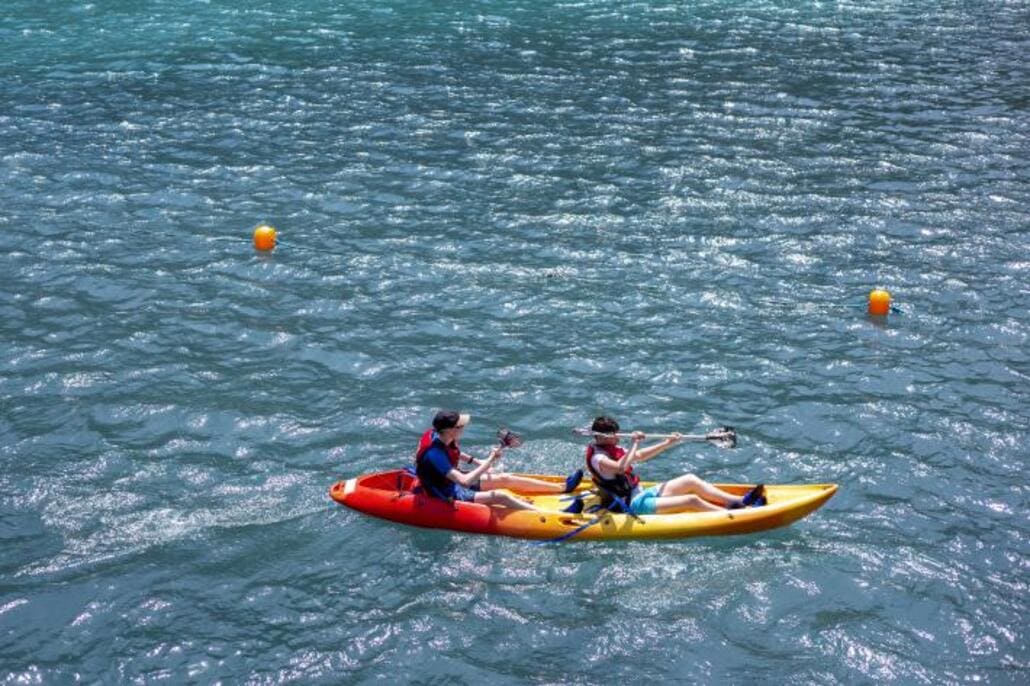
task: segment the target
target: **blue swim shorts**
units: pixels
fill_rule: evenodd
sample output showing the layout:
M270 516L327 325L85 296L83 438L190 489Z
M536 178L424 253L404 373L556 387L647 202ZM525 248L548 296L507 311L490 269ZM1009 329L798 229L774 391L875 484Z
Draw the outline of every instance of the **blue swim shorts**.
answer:
M657 502L661 485L659 484L642 490L638 494L634 496L630 502L630 509L634 515L647 515L656 514Z
M454 498L456 501L469 502L474 502L475 495L479 490L478 486L468 488L455 484L454 487Z

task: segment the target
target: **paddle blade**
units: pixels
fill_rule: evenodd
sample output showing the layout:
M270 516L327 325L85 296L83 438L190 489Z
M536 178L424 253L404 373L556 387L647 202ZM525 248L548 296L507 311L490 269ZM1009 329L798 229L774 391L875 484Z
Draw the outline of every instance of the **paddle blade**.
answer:
M503 428L498 430L497 436L501 447L504 448L519 448L522 444L522 440L520 436L506 429Z
M729 426L724 426L710 432L705 435L706 440L716 446L722 448L735 448L737 444L737 436L734 428Z
M582 436L593 436L594 432L588 427L578 427L573 429L573 433Z

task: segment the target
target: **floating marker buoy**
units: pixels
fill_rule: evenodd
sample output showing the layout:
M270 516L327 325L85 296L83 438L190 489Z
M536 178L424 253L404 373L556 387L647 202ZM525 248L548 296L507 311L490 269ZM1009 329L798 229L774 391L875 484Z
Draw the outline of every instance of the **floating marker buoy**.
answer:
M878 316L885 316L890 312L891 306L891 297L889 291L882 289L875 289L869 293L868 308L868 314Z
M253 236L254 245L257 250L264 251L270 251L275 247L276 241L276 230L271 226L263 224L255 228Z

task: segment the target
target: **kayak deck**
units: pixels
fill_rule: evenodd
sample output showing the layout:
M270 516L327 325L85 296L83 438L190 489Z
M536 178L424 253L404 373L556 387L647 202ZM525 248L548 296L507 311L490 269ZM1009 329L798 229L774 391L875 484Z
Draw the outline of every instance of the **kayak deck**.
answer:
M539 512L462 502L449 503L412 490L416 480L404 469L361 476L338 482L330 488L330 496L337 502L360 512L392 521L420 527L533 539L551 539L565 536L589 523L568 540L672 539L712 535L744 534L786 526L819 508L835 494L837 484L766 485L767 506L715 512L687 512L636 516L606 512L573 514L561 512L569 503L569 496L520 492L516 494L544 510ZM752 484L716 484L720 489L742 496ZM586 496L587 509L594 502L589 483L577 488L577 494ZM564 476L523 474L536 479L564 484ZM646 487L655 484L642 482L641 486Z

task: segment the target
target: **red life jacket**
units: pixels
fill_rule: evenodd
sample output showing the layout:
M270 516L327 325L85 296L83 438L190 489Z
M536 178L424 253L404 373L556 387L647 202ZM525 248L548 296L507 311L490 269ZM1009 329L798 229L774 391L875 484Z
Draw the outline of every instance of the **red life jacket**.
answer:
M591 444L586 448L586 464L594 483L601 490L602 501L611 500L610 496L616 496L622 499L628 504L640 480L631 466L623 473L611 478L603 476L595 467L592 459L598 450L614 461L620 460L627 452L619 446L606 446Z
M429 429L421 437L415 456L416 465L423 455L433 443L434 439L438 438L437 432L433 429ZM446 447L452 468L457 468L459 464L461 453L460 448L456 442Z

